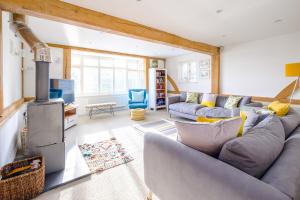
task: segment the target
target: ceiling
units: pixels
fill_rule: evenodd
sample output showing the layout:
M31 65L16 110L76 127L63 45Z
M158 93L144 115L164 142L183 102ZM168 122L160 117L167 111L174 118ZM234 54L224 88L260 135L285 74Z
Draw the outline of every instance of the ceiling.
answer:
M168 0L82 0L63 0L66 2L105 13L111 15L129 20L187 38L193 40L203 42L219 46L225 46L230 44L262 39L278 35L294 32L300 30L300 11L299 13L300 4L300 0L182 0L180 1Z
M183 55L191 53L190 51L155 43L131 38L85 28L39 18L28 16L28 24L36 36L44 42L58 44L96 49L126 53L154 57L165 58Z

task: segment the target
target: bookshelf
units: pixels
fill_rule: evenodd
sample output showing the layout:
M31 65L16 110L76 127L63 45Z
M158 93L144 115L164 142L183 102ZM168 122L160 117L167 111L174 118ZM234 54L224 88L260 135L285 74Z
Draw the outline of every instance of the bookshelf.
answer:
M149 71L149 106L151 110L163 109L166 108L167 88L167 73L166 69L150 68Z

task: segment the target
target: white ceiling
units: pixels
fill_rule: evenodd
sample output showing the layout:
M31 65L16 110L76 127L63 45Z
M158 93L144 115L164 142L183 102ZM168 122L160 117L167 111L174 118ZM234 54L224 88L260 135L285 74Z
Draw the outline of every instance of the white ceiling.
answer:
M273 36L294 32L300 30L300 11L300 0L176 0L143 0L139 1L135 0L65 0L63 1L102 12L118 17L126 19L188 38L196 41L200 41L219 46L261 39ZM220 9L224 10L220 13L215 12ZM275 23L276 19L281 22Z
M190 51L150 42L107 33L85 28L75 26L54 21L51 21L39 18L32 17L28 17L28 25L32 30L43 42L75 46L88 48L105 50L140 55L147 56L164 58L182 55L191 53Z

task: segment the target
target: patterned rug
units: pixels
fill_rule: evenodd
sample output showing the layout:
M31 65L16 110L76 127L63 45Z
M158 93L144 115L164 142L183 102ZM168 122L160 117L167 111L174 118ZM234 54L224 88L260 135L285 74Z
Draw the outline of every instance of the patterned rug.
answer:
M138 124L134 125L135 128L144 133L154 131L166 136L172 137L176 137L177 135L177 130L175 126L174 122L165 119L161 119L161 120L156 121L143 124Z
M103 171L110 168L123 164L127 163L133 160L133 159L125 150L122 146L116 139L117 138L113 138L99 142L92 144L88 144L78 145L81 152L91 172L94 172Z

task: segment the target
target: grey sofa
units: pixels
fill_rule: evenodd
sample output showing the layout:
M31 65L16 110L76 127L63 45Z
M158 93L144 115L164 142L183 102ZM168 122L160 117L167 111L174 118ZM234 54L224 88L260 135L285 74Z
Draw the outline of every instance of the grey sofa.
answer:
M224 118L228 117L239 116L240 112L240 107L245 106L258 107L262 107L262 103L257 103L251 102L251 97L249 96L243 96L238 105L238 108L232 110L224 108L224 106L228 98L228 96L222 95L218 95L217 99L216 100L216 107L211 108L200 105L200 104L202 97L202 93L199 93L198 102L199 103L187 103L185 102L186 98L186 92L181 92L181 94L179 95L172 96L168 97L168 106L167 106L170 116L176 116L194 120L199 116L210 117L219 117Z
M220 160L193 149L167 137L157 134L151 133L147 133L144 138L144 175L146 184L153 193L158 196L160 200L219 200L221 199L228 200L300 200L300 120L299 115L293 114L281 120L284 125L285 134L291 132L290 136L287 136L282 152L264 174L260 179L254 177Z

